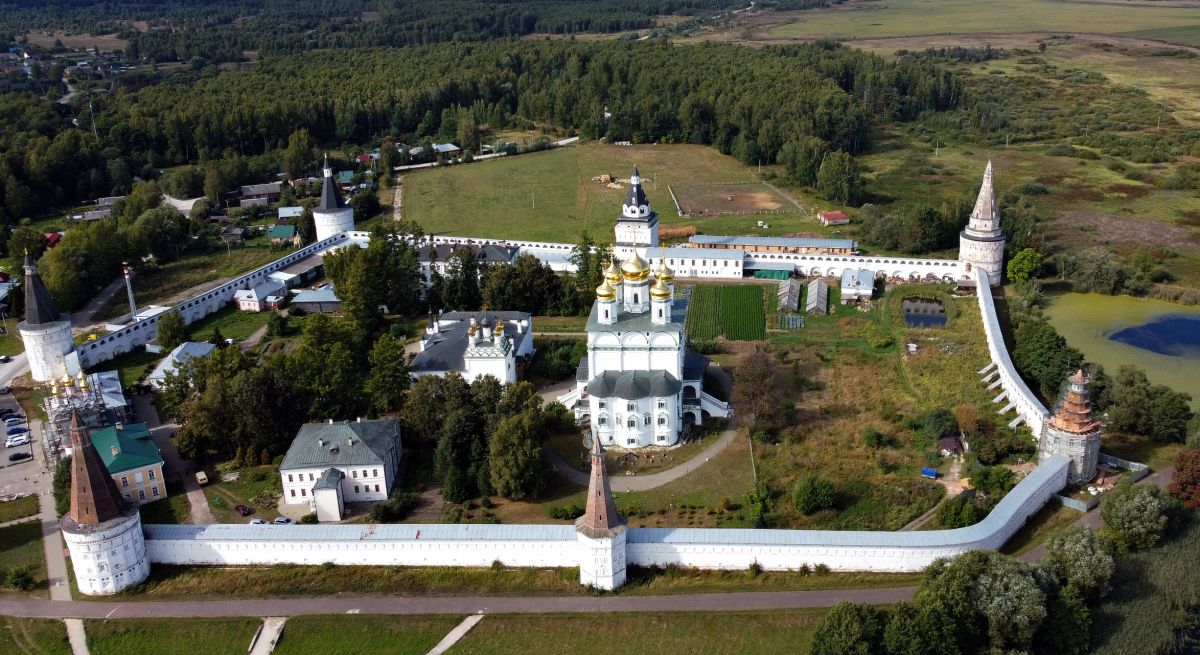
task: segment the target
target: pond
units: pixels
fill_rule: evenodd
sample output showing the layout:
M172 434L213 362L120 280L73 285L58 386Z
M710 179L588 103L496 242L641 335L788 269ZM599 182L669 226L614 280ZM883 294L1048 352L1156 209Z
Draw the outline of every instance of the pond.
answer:
M930 328L937 328L944 327L947 322L946 310L940 301L928 299L912 298L914 299L904 299L901 306L907 327Z
M1192 409L1200 409L1200 376L1196 372L1200 362L1200 306L1182 305L1160 300L1093 294L1068 293L1051 296L1045 316L1070 345L1080 350L1088 361L1101 364L1111 376L1122 364L1133 364L1143 369L1151 381L1193 395Z

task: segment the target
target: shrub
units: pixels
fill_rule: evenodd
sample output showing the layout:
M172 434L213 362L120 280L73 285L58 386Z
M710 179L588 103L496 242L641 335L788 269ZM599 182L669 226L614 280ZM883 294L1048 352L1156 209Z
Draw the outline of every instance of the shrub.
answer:
M812 568L809 564L805 563L799 567L798 571L801 576L809 576L812 572Z
M382 523L392 523L400 521L407 517L419 500L419 496L416 492L400 491L395 491L388 500L377 504L371 510L370 517L373 522Z
M462 521L464 514L463 508L456 507L448 510L444 513L442 519L444 523L458 523Z
M318 519L316 513L309 513L301 516L300 522L306 524L314 524L318 523Z
M1123 482L1107 494L1101 503L1100 514L1105 524L1101 531L1101 536L1121 553L1152 548L1160 541L1177 512L1179 501L1169 496L1161 489L1152 485L1132 485Z
M499 559L495 559L491 564L491 569L494 571L500 571L504 570L505 566L503 562Z
M820 563L815 565L813 569L815 574L822 575L826 575L831 572L829 566L823 563Z
M580 517L584 514L584 509L574 504L562 506L552 506L546 511L551 518L559 520L573 520Z
M763 572L763 568L757 560L753 560L748 567L748 572L751 577L757 577Z
M869 427L863 429L861 433L864 442L868 447L876 449L881 448L888 445L889 440L885 435L875 428Z
M493 502L489 496L483 496L480 501L480 506L485 509L489 509L493 507Z
M7 584L11 587L18 590L25 591L32 587L33 583L33 578L27 566L19 566L9 571L7 578Z
M810 514L822 510L832 508L836 500L836 491L832 482L811 474L794 485L792 491L792 500L796 509L805 514Z

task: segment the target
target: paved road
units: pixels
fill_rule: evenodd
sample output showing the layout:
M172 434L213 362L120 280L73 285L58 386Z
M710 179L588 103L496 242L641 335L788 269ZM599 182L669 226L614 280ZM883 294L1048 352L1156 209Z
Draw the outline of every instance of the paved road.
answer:
M194 475L196 468L193 462L182 457L171 440L171 435L180 427L174 423L162 423L150 395L134 395L132 401L140 417L151 431L153 441L159 449L163 457L165 471L177 473L188 498L190 509L188 523L197 524L212 524L217 522L213 514L203 491Z
M655 488L676 480L697 470L706 464L729 445L737 436L736 430L729 429L723 432L719 438L707 448L683 463L669 469L653 474L637 476L610 476L610 484L614 492L624 492L643 491ZM547 462L565 479L580 486L588 486L589 475L569 465L547 445L543 447L543 455Z
M877 604L888 604L911 599L916 587L898 588L810 591L722 593L665 596L535 597L368 597L352 598L340 597L191 601L137 601L128 603L96 601L53 601L41 599L0 599L0 614L21 617L112 619L152 617L242 617L324 615L354 613L391 615L505 613L548 613L729 611L829 607L843 601Z

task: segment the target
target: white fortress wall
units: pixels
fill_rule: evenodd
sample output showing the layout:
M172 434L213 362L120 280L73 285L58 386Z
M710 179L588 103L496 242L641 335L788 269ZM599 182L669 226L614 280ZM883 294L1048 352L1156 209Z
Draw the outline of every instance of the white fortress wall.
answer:
M978 268L974 271L977 284L977 296L988 347L992 362L995 366L1000 379L1005 398L998 400L1006 406L1011 403L1020 416L1029 427L1035 437L1040 437L1049 413L1017 373L1008 353L996 312L989 279L987 273Z
M340 525L260 526L236 525L145 525L147 557L155 564L206 565L333 564L348 565L454 566L483 567L498 559L507 566L574 567L583 556L572 525ZM969 550L998 548L1065 485L1070 460L1060 455L1049 458L1013 489L984 520L973 526L952 530L919 532L629 528L626 557L631 566L675 565L705 569L744 569L755 561L768 570L796 569L805 564L824 564L835 570L918 571L938 558L955 556Z
M237 291L253 287L271 274L319 252L339 245L348 240L347 234L339 234L294 251L279 259L175 305L185 320L189 324L217 311L230 302ZM158 323L164 314L158 315L138 321L120 330L109 333L77 347L81 364L85 367L93 366L145 344L156 336Z

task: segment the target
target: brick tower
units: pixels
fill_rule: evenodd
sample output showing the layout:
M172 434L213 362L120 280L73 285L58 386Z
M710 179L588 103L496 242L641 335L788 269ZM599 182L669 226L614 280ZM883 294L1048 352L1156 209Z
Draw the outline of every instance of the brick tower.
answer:
M1090 405L1089 378L1082 369L1068 378L1066 388L1044 430L1039 447L1039 462L1057 454L1065 455L1072 461L1068 474L1068 484L1086 483L1095 477L1099 456L1101 428L1100 423L1093 419Z
M965 262L974 269L981 269L987 273L991 287L1001 284L1005 241L995 200L992 163L990 159L985 170L982 184L967 227L960 234L960 245L959 260Z
M71 504L69 512L60 519L60 528L69 550L75 575L80 592L90 595L106 595L116 593L144 581L150 573L138 507L123 498L100 457L78 412L73 412L69 431L72 448Z
M606 472L603 452L599 438L594 438L591 453L591 472L585 514L576 521L577 539L580 545L580 583L608 591L623 585L626 579L626 527L615 506Z

